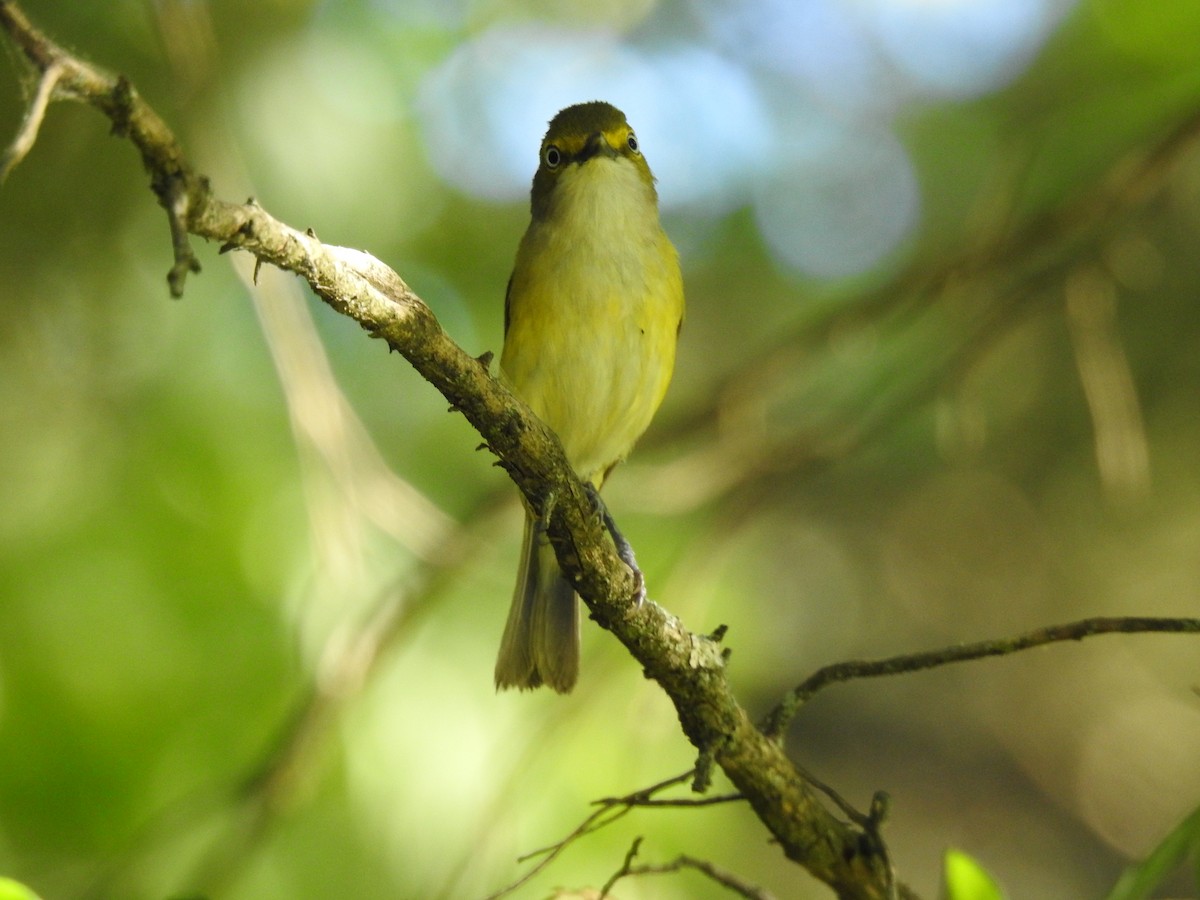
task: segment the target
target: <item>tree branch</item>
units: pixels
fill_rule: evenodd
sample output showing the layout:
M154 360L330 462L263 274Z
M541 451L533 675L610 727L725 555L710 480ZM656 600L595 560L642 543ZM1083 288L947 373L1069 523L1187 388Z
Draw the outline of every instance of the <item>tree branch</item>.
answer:
M1095 617L1069 623L1037 629L1016 636L982 641L934 650L873 660L851 660L828 665L818 670L789 692L766 718L763 727L765 733L777 739L781 738L788 724L802 706L819 691L832 684L853 680L917 672L950 664L1006 655L1056 642L1081 640L1097 635L1123 633L1200 633L1200 618Z
M747 798L787 855L844 897L881 898L892 892L889 868L856 826L840 821L825 808L779 746L757 729L732 695L717 642L693 633L653 602L634 604L635 577L618 557L584 489L568 463L556 437L476 359L451 342L427 306L396 273L366 253L328 245L273 218L255 202L230 203L214 197L207 179L195 172L170 129L125 79L113 76L71 55L35 29L15 2L0 0L0 26L40 77L57 66L60 71L49 96L87 102L111 119L114 133L137 146L159 202L168 215L174 260L167 279L173 296L181 295L187 273L200 269L187 235L218 241L222 250L241 249L253 254L257 260L297 274L333 309L356 320L367 332L404 356L477 429L529 502L539 507L547 496L555 499L549 527L562 567L601 626L611 631L670 696L686 735L704 757L713 759ZM37 137L32 110L21 133ZM29 150L18 143L8 157L16 160Z

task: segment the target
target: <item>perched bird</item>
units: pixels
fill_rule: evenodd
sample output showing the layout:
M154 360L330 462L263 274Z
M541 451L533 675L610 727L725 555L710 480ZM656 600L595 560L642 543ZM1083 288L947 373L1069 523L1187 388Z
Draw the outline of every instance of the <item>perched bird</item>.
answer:
M599 100L567 107L554 116L543 140L531 194L531 221L519 246L506 297L501 377L557 435L578 475L598 490L613 467L628 454L660 406L673 372L677 337L685 310L678 254L660 225L654 178L623 112ZM527 508L521 564L495 670L496 687L530 689L544 684L563 694L573 689L579 671L579 602L571 585L564 579L538 514Z

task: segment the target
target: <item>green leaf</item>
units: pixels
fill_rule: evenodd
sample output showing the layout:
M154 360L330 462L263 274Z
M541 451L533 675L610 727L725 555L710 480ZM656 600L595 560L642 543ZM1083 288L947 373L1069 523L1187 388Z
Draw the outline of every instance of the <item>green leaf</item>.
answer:
M23 884L8 878L0 877L0 900L41 900L33 891Z
M1130 867L1122 874L1105 900L1138 900L1146 897L1167 877L1174 872L1190 853L1200 856L1200 810L1198 806L1154 848L1145 860ZM1196 874L1197 886L1200 886L1200 860L1198 860Z
M951 849L946 852L944 863L944 900L1003 900L1003 894L997 884L975 859L962 851Z

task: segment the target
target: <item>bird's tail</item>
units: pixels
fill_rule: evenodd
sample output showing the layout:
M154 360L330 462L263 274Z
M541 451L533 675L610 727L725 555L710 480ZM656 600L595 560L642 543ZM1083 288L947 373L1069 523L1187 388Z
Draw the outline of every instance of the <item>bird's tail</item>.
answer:
M517 582L495 669L495 682L498 690L508 688L532 689L544 684L561 693L568 693L576 683L579 667L579 603L574 590L562 574L543 526L537 517L527 511L521 560Z

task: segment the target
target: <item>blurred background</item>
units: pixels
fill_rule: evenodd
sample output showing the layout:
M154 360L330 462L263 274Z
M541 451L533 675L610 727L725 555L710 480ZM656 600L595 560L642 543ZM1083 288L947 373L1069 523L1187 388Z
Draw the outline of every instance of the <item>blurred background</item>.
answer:
M666 225L682 254L689 305L675 381L654 427L605 491L646 572L650 595L698 632L729 625L730 679L754 716L822 664L988 638L1091 615L1198 615L1200 603L1200 6L1185 0L624 0L608 3L495 0L127 0L99 5L30 0L21 5L56 41L133 80L226 200L253 196L284 221L394 265L468 352L500 350L503 294L546 121L567 103L603 97L626 110L658 179ZM0 190L0 869L48 897L481 897L529 869L516 858L565 838L601 797L624 794L686 770L694 760L668 703L608 634L585 628L582 682L572 696L494 694L491 670L515 575L521 516L514 492L468 426L404 362L312 298L297 280L198 245L204 271L168 299L169 233L134 151L90 108L52 106L36 149ZM862 808L878 788L893 798L887 834L900 877L933 895L946 847L974 854L1014 897L1096 897L1200 801L1200 657L1194 637L1114 636L924 674L832 687L800 712L787 745L797 760ZM745 807L638 811L570 848L516 897L600 887L639 834L643 862L702 856L785 899L831 895L783 857ZM620 882L620 898L726 896L695 872ZM20 70L8 65L0 92L0 133L7 142L23 115Z

